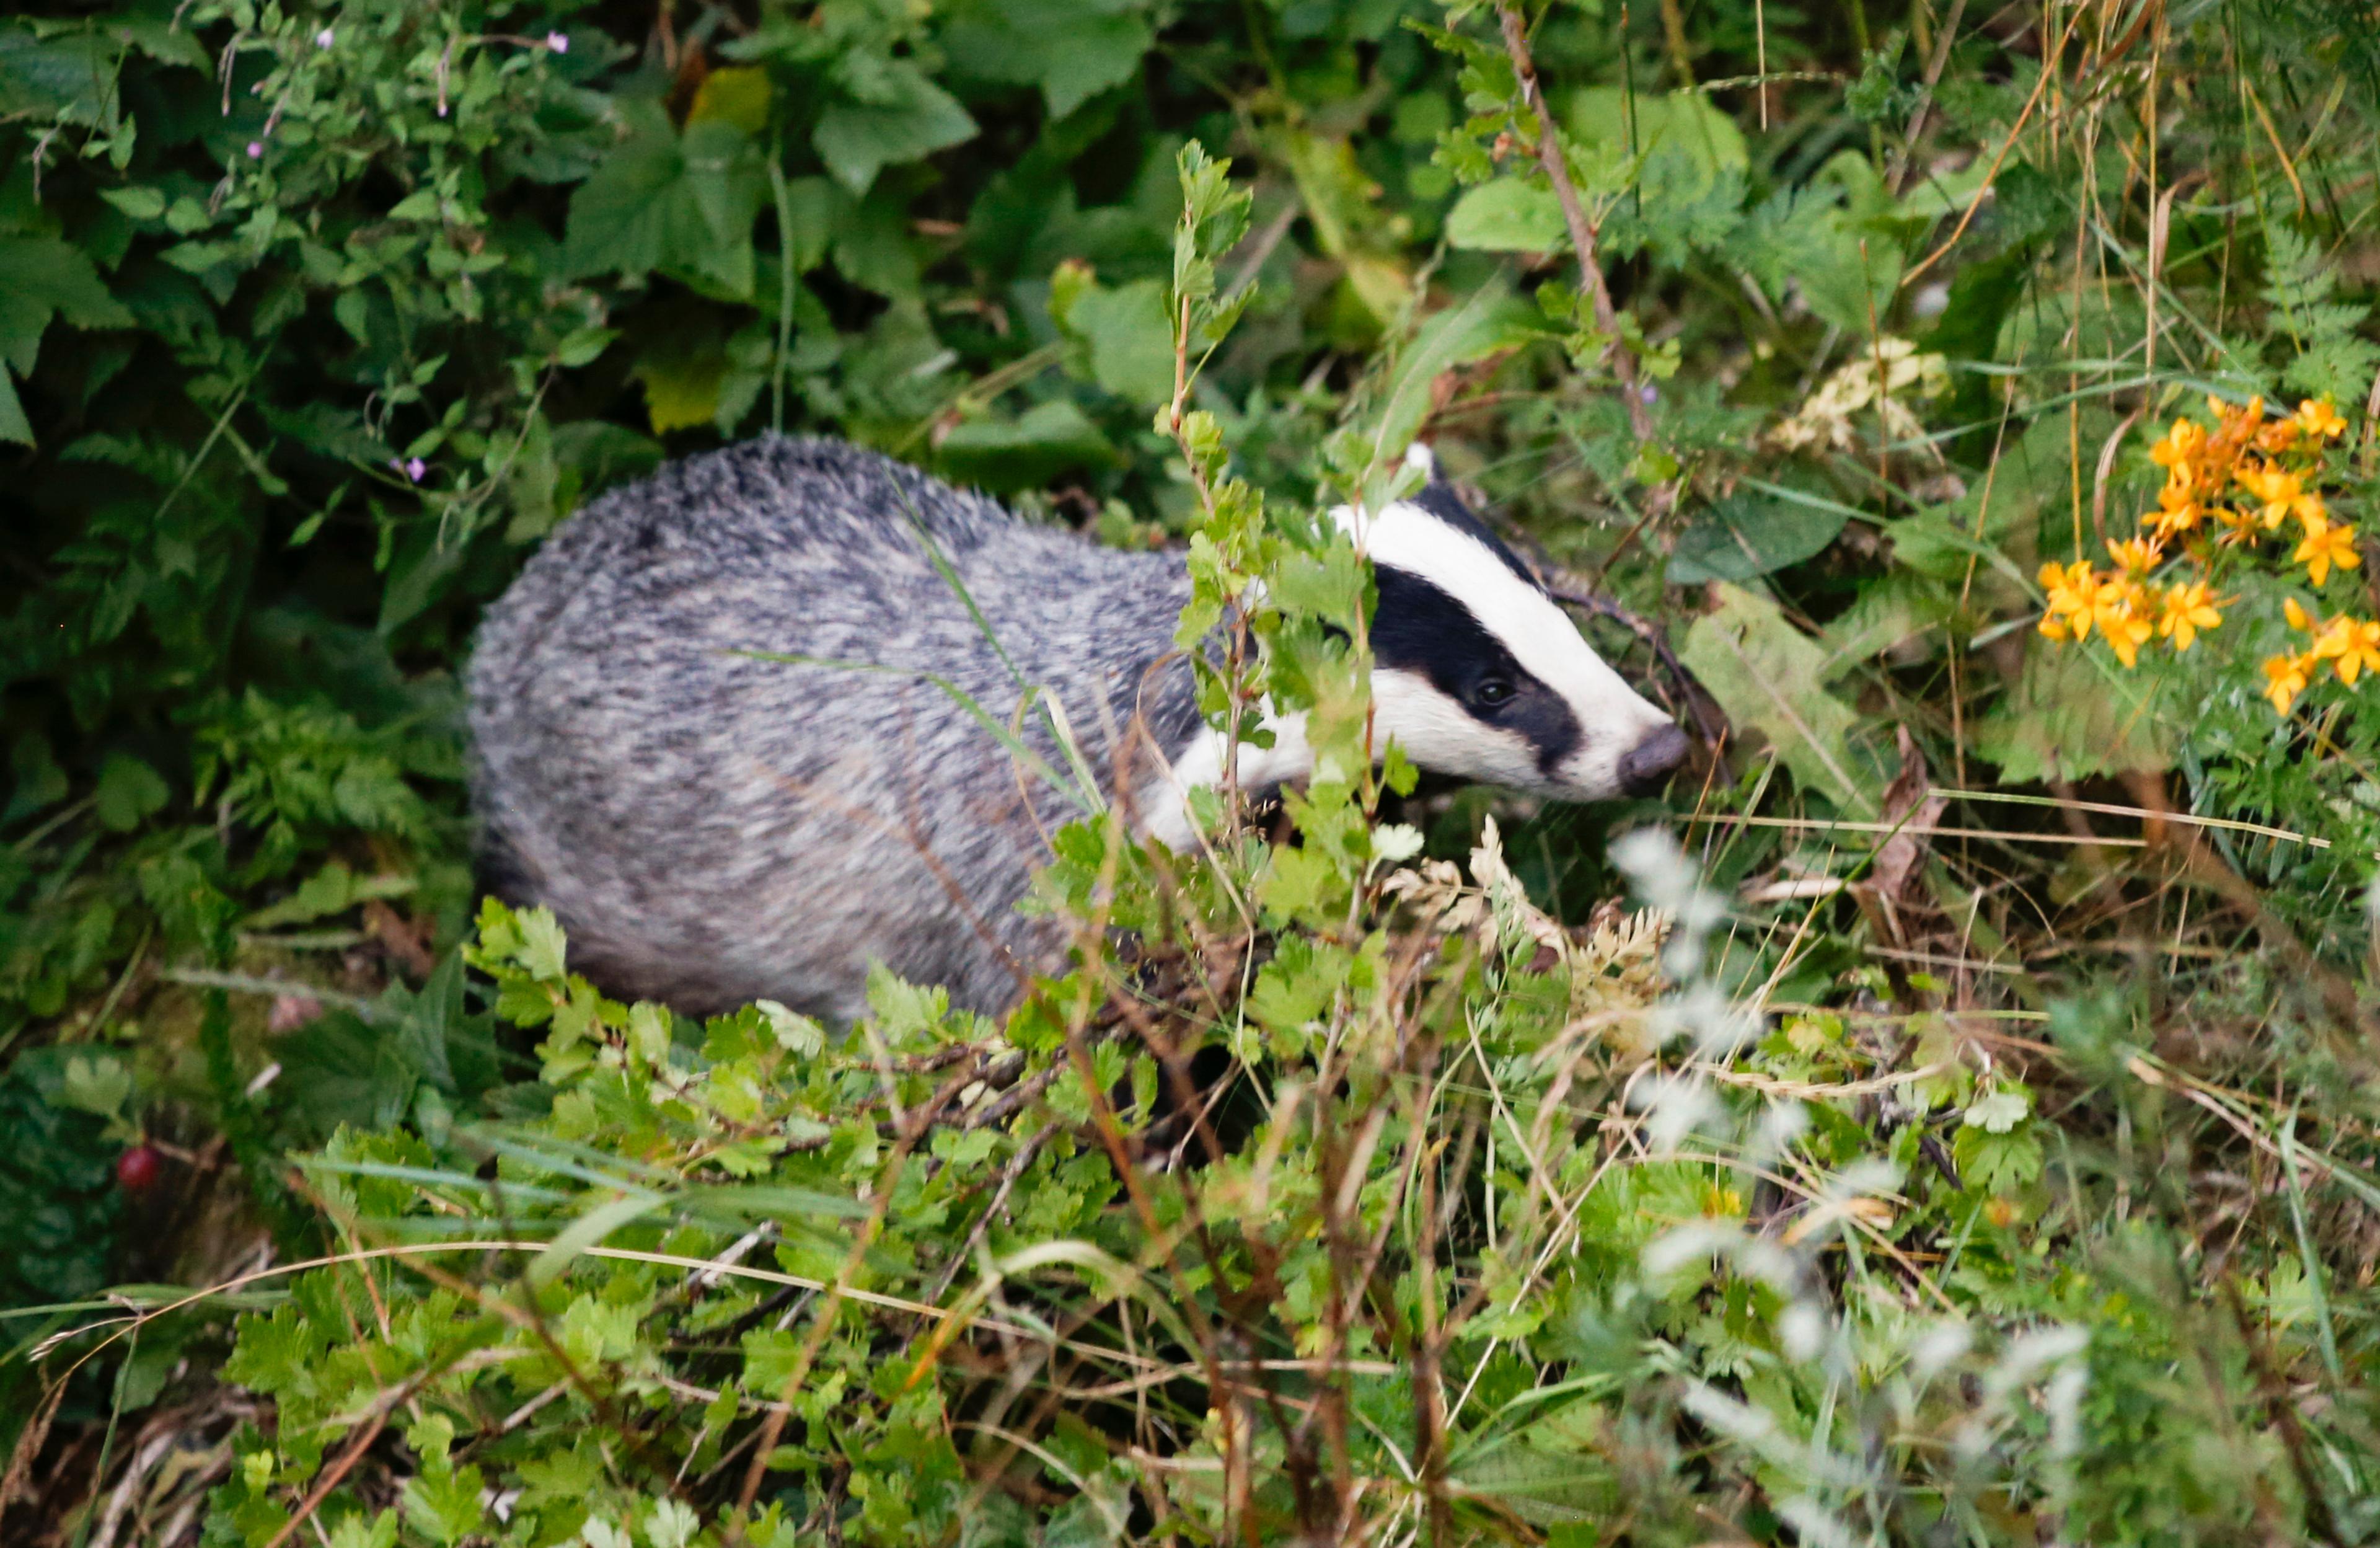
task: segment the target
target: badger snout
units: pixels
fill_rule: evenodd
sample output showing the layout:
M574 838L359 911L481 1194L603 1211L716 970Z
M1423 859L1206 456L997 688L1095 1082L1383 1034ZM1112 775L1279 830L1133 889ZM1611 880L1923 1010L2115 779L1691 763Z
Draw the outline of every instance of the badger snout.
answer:
M1622 791L1629 796L1646 796L1657 792L1683 760L1690 745L1687 736L1675 725L1664 723L1645 736L1620 758L1617 771Z

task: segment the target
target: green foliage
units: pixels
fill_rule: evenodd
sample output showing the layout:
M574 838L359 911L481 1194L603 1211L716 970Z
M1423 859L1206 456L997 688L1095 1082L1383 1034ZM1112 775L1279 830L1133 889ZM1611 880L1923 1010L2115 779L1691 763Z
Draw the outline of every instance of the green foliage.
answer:
M2370 857L2380 852L2380 722L2341 684L2283 724L2241 679L2287 641L2280 583L2243 589L2195 650L2126 671L2038 639L2040 564L2096 557L2159 498L2146 433L2213 393L2331 396L2352 422L2339 518L2371 519L2371 29L2351 6L2246 6L2117 22L1779 6L1524 7L1488 6L1063 0L752 7L127 0L0 19L0 435L15 489L0 622L9 787L0 812L1 1446L29 1442L28 1467L148 1513L115 1528L55 1500L60 1541L202 1518L210 1543L675 1548L836 1541L2359 1542L2374 1535ZM1148 851L1085 790L1037 899L1076 929L1076 962L998 1025L885 977L847 1034L762 1003L700 1025L577 979L552 918L473 905L455 677L479 611L558 522L660 461L769 428L854 437L1116 542L1177 546L1195 581L1182 629L1209 720L1253 756L1295 714L1322 763L1264 842L1234 790L1203 799L1196 855ZM1402 751L1371 743L1366 572L1328 508L1391 498L1418 435L1569 592L1610 591L1645 628L1593 628L1709 738L1670 802L1572 811L1419 790ZM1547 159L1573 185L1616 314L1598 322ZM146 1472L152 1403L213 1448ZM220 1286L263 1223L280 1236L265 1278ZM1675 816L1694 862L1613 831ZM166 1185L116 1180L136 1145Z

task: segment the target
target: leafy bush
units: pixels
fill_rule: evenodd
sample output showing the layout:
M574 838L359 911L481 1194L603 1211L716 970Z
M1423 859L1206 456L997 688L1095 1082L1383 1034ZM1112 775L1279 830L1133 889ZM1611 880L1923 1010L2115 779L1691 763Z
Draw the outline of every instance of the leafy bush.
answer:
M2346 685L2351 630L2294 631L2277 576L2191 564L2170 652L2099 556L2168 485L2185 417L2212 395L2210 440L2274 434L2244 404L2326 402L2322 457L2271 446L2253 509L2318 494L2325 534L2362 519L2374 476L2370 144L2380 91L2367 17L2323 0L2184 10L1401 6L1346 0L629 7L572 1L134 4L0 21L0 420L22 506L0 622L12 786L0 817L0 1285L13 1351L0 1362L1 1521L50 1542L374 1544L1467 1536L1521 1541L2364 1541L2373 1534L2371 856L2380 853L2379 725ZM1258 699L1305 709L1329 762L1268 845L1220 799L1196 859L1142 852L1102 814L1064 833L1042 899L1079 929L1078 964L996 1027L889 980L847 1038L760 1005L700 1026L576 981L551 920L472 906L454 677L478 609L587 497L661 459L771 427L849 435L1119 543L1184 545L1197 586L1184 638L1261 596L1247 646L1202 679L1205 709L1244 736ZM1362 570L1308 514L1390 494L1419 433L1703 736L1703 758L1667 802L1583 811L1431 792L1368 755ZM2318 614L2365 617L2341 541ZM2091 583L2093 643L2046 632Z

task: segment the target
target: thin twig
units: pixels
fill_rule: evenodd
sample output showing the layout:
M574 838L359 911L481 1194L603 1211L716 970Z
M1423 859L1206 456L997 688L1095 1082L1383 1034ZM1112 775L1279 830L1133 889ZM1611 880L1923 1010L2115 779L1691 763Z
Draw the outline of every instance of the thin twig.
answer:
M1621 341L1616 311L1599 264L1597 227L1589 221L1570 173L1559 128L1544 98L1517 5L1499 4L1503 41L1525 104L1533 110L1538 125L1537 154L1560 205L1579 264L1582 286L1589 299L1597 328L1605 337L1604 358L1620 384L1632 430L1639 442L1652 442L1656 431L1639 388L1635 361Z

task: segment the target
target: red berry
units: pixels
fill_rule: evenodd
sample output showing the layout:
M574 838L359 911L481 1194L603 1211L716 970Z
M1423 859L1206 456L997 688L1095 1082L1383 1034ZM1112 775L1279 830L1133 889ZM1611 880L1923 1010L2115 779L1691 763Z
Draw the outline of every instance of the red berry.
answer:
M144 1143L127 1149L119 1157L115 1166L116 1180L124 1189L136 1194L146 1190L157 1182L162 1165L162 1157L155 1148Z

